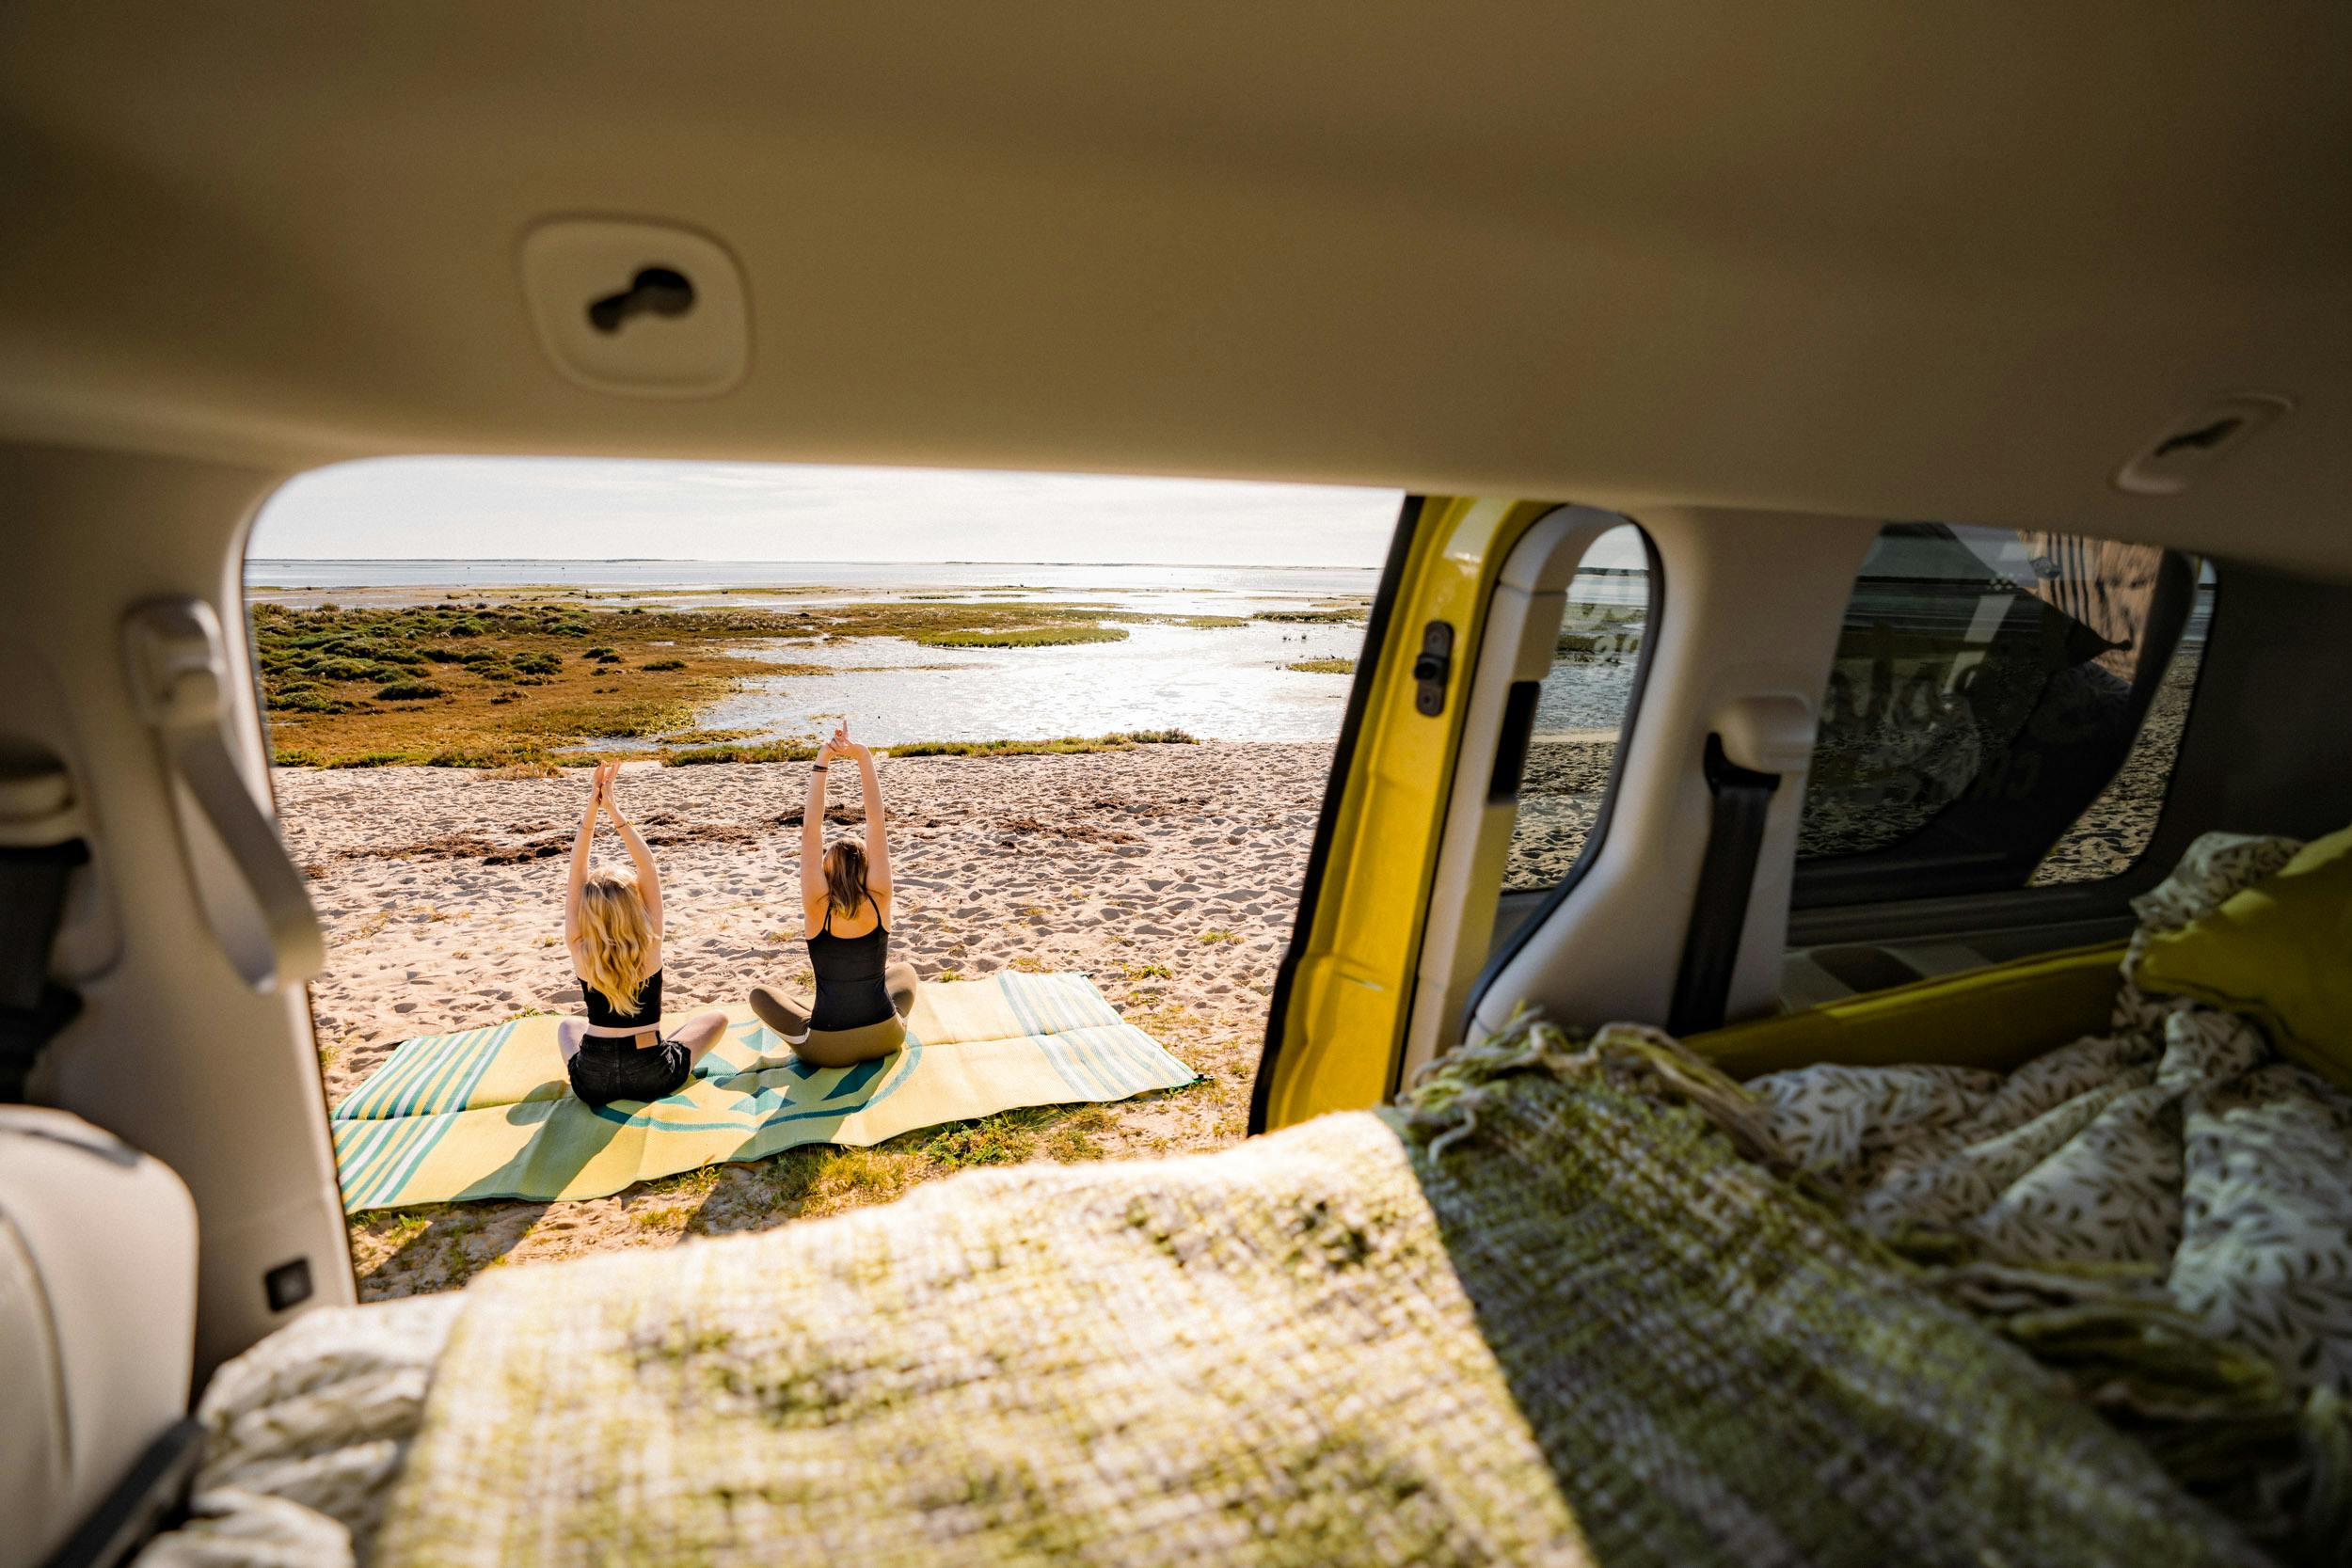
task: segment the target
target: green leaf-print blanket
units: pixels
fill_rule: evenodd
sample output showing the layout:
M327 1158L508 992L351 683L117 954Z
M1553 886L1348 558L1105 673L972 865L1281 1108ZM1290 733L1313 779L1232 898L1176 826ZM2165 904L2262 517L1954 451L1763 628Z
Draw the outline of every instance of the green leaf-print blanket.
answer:
M2008 1074L1948 1067L1813 1068L1757 1078L1746 1086L1768 1106L1768 1133L1790 1162L1837 1192L1848 1216L1877 1235L1913 1246L1923 1234L1951 1239L1969 1259L2003 1270L2032 1310L2036 1270L2142 1290L2207 1333L2257 1356L2274 1371L2287 1402L2303 1404L2320 1433L2344 1431L2340 1414L2352 1394L2352 1096L2278 1056L2257 1026L2228 1012L2140 990L2137 965L2150 935L2181 927L2285 863L2298 847L2293 840L2213 833L2198 839L2169 879L2135 903L2141 925L2123 962L2110 1031L2061 1047ZM2291 1478L2272 1476L2224 1500L2265 1539L2280 1544L2296 1539ZM2320 1497L2333 1529L2344 1527L2345 1499ZM2352 1541L2340 1541L2328 1560L2346 1560Z

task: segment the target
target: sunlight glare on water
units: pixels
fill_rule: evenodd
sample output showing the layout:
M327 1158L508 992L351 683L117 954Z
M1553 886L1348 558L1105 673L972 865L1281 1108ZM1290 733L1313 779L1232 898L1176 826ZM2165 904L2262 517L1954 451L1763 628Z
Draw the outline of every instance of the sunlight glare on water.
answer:
M1152 729L1183 729L1202 739L1329 739L1338 734L1349 683L1345 675L1291 671L1286 664L1314 658L1355 658L1361 645L1361 626L1302 626L1255 623L1228 629L1135 625L1124 641L1009 649L932 648L894 637L775 645L754 656L781 662L822 664L838 673L820 676L769 675L707 709L699 722L715 729L757 728L764 737L807 737L846 715L855 734L882 745L921 740L1046 737Z

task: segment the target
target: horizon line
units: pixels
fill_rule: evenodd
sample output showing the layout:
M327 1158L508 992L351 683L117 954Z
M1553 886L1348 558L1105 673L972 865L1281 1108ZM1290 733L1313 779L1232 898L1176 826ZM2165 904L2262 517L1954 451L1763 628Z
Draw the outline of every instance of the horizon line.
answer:
M421 563L523 564L660 564L692 566L721 564L791 567L854 565L1025 566L1096 565L1124 567L1180 567L1227 569L1285 568L1380 571L1379 562L1360 563L1245 561L1226 562L1065 559L1054 560L976 559L934 561L927 559L857 558L791 560L739 557L695 558L514 556L480 557L409 556L247 556L246 566L262 562L296 564Z

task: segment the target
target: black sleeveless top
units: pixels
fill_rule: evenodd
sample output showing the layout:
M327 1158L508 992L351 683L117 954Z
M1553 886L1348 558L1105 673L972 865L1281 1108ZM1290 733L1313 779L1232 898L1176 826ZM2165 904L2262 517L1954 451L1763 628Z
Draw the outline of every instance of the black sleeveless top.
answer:
M836 936L830 931L832 909L829 901L821 932L806 938L814 977L815 998L809 1020L810 1029L839 1032L882 1022L896 1015L883 976L887 958L888 930L880 922L879 904L875 905L878 923L873 930L856 937Z
M602 1028L629 1029L653 1029L661 1019L662 974L658 969L644 984L636 1009L628 1015L618 1012L610 1001L584 979L580 980L589 1024Z

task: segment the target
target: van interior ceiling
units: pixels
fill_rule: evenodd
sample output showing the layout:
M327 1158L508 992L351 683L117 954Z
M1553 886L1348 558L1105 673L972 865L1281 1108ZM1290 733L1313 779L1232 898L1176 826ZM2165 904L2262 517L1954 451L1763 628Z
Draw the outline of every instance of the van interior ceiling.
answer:
M1208 0L1173 11L1073 3L688 8L255 4L237 10L136 3L12 6L0 20L0 851L61 882L0 923L49 950L0 1000L36 1104L73 1113L177 1174L197 1215L194 1383L303 1310L357 1300L308 999L321 937L271 825L270 764L240 568L255 514L293 475L352 458L422 453L582 454L1199 476L1395 487L1412 498L1388 579L1454 595L1440 727L1399 741L1428 614L1375 616L1293 952L1274 999L1252 1132L1385 1096L1447 1049L1534 1001L1569 1022L1726 1023L1969 965L2120 940L2140 894L2207 828L2315 835L2352 820L2352 526L2351 8L1811 7L1769 15L1700 5L1288 8ZM1923 881L1900 846L1816 856L1808 820L1853 653L1842 620L1890 530L1931 526L2142 549L2153 610L2122 631L2082 606L2026 604L2010 626L2080 631L2143 714L2196 596L2210 573L2212 634L2150 836L2108 878L2054 889L1975 837L1977 880ZM1536 684L1565 631L1585 550L1620 527L1647 552L1651 608L1599 811L1570 874L1518 887L1506 873ZM1419 817L1382 883L1362 800L1338 800L1351 746Z

